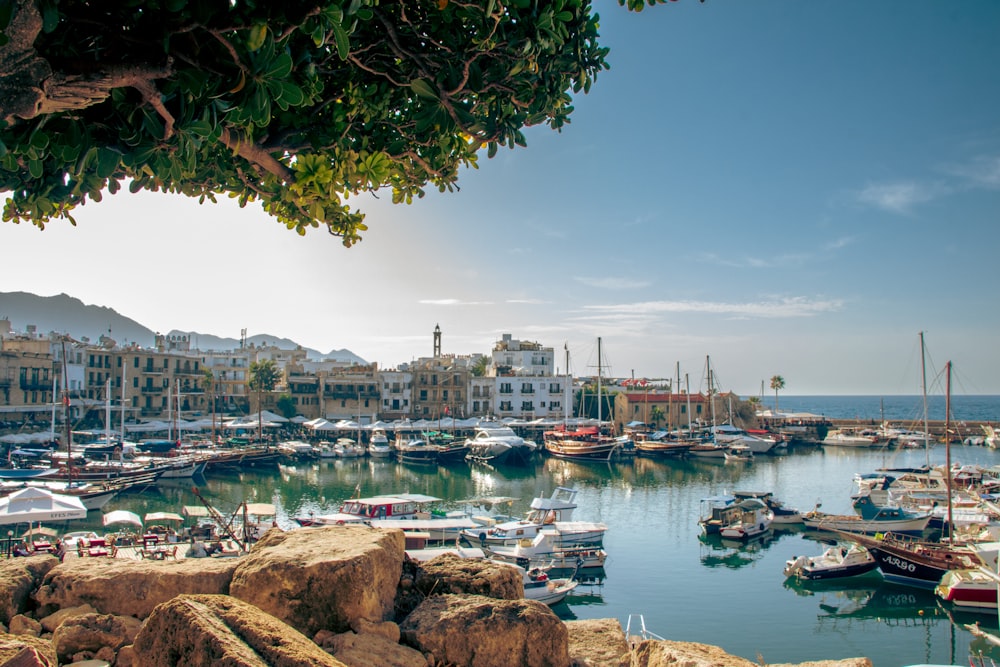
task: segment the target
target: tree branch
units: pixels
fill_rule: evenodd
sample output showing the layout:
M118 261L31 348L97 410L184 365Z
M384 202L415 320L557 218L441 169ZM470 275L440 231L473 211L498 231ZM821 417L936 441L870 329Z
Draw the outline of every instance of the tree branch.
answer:
M294 175L292 171L264 149L242 136L234 133L225 127L220 134L220 141L237 155L286 182L294 182Z

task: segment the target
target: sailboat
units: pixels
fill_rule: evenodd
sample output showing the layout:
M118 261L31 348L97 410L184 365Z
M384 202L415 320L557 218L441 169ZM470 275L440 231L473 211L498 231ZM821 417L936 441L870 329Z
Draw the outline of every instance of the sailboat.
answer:
M959 543L954 540L951 529L953 525L951 490L950 419L951 361L946 364L946 394L945 445L946 459L945 470L950 472L946 476L947 490L948 538L938 543L913 539L891 533L869 537L852 533L840 532L843 537L866 547L877 561L885 579L895 583L932 589L936 587L946 573L955 570L975 569L983 566L995 572L1000 554L1000 542Z
M558 458L582 460L609 460L619 454L622 442L613 436L603 432L602 409L602 392L601 337L597 338L598 361L597 392L597 424L592 426L579 426L571 431L565 423L560 429L544 432L544 449L551 455Z

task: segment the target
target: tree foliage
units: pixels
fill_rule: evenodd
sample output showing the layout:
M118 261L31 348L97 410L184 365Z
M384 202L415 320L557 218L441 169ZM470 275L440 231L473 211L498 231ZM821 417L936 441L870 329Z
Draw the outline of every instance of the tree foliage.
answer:
M588 0L423 0L419 2L259 0L10 0L0 5L0 192L10 193L2 214L5 222L29 221L42 228L53 219L71 218L76 207L122 189L170 192L213 201L220 195L235 198L241 206L254 202L290 229L325 228L350 247L366 228L362 213L348 204L351 195L390 190L393 203L409 203L428 187L453 190L461 167L475 167L482 147L491 158L500 147L524 146L523 127L544 124L558 130L570 121L573 93L587 92L606 63L607 49L598 44L598 19ZM641 10L645 0L618 0L632 10Z
M779 390L784 389L786 385L785 380L781 375L773 375L770 380L770 388L774 390L775 394L775 412L778 412L778 394Z
M270 392L274 390L278 383L281 377L281 372L276 362L271 359L264 359L259 361L255 361L250 364L248 376L248 388L253 391L258 392Z

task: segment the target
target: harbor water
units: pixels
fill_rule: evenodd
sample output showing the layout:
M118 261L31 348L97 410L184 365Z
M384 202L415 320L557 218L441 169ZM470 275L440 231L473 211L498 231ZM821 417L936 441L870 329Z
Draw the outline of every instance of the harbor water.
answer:
M946 447L939 445L928 450L866 450L850 448L797 447L782 455L759 456L750 464L699 459L659 460L640 458L611 463L578 463L542 457L529 467L494 468L465 462L446 466L413 466L386 460L362 459L301 462L270 470L217 473L194 481L203 495L222 512L233 512L242 501L275 504L280 528L296 529L294 518L335 511L347 497L410 492L440 497L446 509L472 509L467 500L491 495L519 498L505 512L523 515L533 497L550 494L557 485L579 489L577 519L606 522L607 566L554 609L563 619L618 618L624 627L631 615L642 615L646 628L667 639L713 644L748 660L778 663L866 656L878 667L926 663L966 665L970 655L984 654L1000 662L1000 651L970 633L965 624L978 622L984 630L999 633L996 613L956 613L929 591L884 583L877 575L831 583L791 584L781 574L785 561L799 555L817 555L825 548L820 533L782 529L747 545L703 537L698 524L702 498L736 490L770 491L787 505L808 511L820 503L826 513L851 513L852 476L880 468L943 463ZM126 509L141 515L155 511L180 511L181 506L198 504L190 480L160 483L155 489L119 497L104 509ZM1000 452L980 446L952 445L952 463L993 465L1000 462ZM66 525L68 531L100 526L100 512L91 512L87 519Z

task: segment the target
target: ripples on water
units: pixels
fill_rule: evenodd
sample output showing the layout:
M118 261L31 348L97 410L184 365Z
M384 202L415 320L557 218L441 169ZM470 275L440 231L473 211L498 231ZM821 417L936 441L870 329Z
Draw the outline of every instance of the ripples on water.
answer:
M585 464L545 458L532 467L495 469L482 466L414 467L381 460L339 460L284 466L278 471L216 474L201 482L202 491L222 512L232 512L241 501L276 503L282 528L293 528L292 517L334 511L345 498L408 491L444 498L448 508L468 508L462 499L500 495L520 498L509 510L521 516L532 498L561 485L579 488L577 519L607 522L606 548L609 556L601 584L585 586L555 609L564 619L617 617L624 626L630 614L644 614L647 628L669 639L710 643L752 661L787 662L867 656L879 667L924 663L967 664L970 650L984 650L1000 662L1000 652L973 638L963 624L977 620L997 633L996 614L963 613L953 620L931 592L885 584L878 577L827 584L790 585L782 575L783 562L799 554L819 554L826 546L802 530L777 532L749 545L702 538L697 522L701 498L733 490L769 490L788 505L806 510L821 502L824 511L849 514L853 475L883 466L911 466L944 461L944 446L923 450L879 451L808 447L780 456L760 456L750 465L698 460L663 461L642 459L611 464ZM141 514L196 504L189 481L162 485L157 491L117 499L104 510L127 509ZM953 446L952 462L998 464L999 453L982 447ZM92 512L85 523L100 527L100 515ZM87 528L84 522L74 522L71 529Z
M921 396L784 396L779 394L778 407L783 412L807 412L837 419L851 419L907 421L917 422L923 419L923 400ZM953 395L951 402L952 420L993 421L1000 420L1000 396L984 395ZM945 397L939 394L928 395L928 418L932 420L945 420ZM774 407L774 394L763 397L763 404L770 409Z

